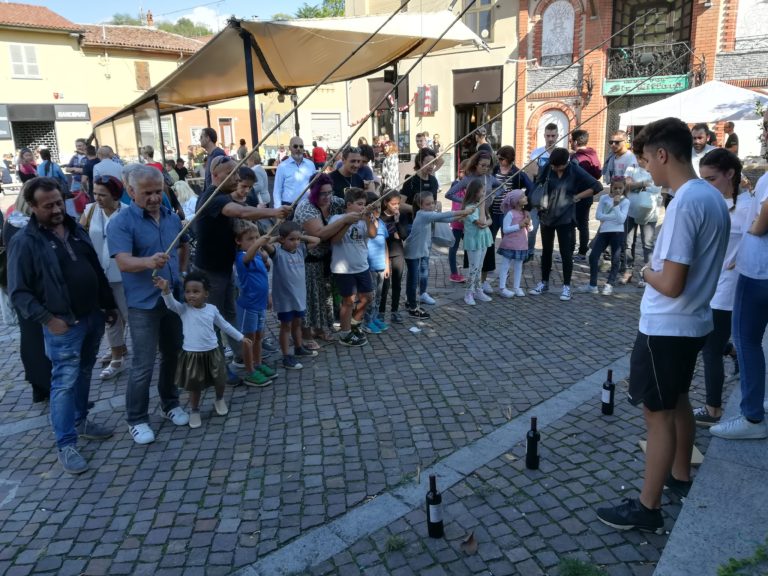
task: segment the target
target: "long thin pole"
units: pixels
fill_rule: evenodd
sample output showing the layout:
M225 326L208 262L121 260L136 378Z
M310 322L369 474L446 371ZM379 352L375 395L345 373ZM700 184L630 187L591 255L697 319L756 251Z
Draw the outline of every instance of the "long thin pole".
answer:
M255 84L253 70L253 65L251 37L247 31L240 29L240 35L243 41L244 57L244 64L245 68L249 113L251 146L256 146L258 139L258 133L256 113L255 88Z
M383 29L395 16L409 4L410 0L402 0L402 2L378 28L373 32L359 45L308 92L296 106L296 108L302 105L341 68L349 61ZM222 188L259 148L274 132L278 130L290 115L285 115L264 135L260 141L256 143L250 151L242 160L238 161L234 167L206 200L198 209L198 211L204 210ZM169 254L192 223L188 221L168 247L165 253ZM210 128L210 115L207 105L206 111ZM440 38L454 25L454 21ZM472 0L472 4L476 1Z

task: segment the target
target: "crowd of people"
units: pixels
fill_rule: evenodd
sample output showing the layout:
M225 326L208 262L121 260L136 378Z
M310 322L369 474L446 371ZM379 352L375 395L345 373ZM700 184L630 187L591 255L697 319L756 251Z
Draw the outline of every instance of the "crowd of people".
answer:
M644 405L648 444L645 479L640 497L597 512L602 521L619 528L658 529L662 524L660 506L663 486L685 493L690 485L690 461L695 425L709 426L713 435L731 439L768 437L764 414L765 366L761 344L768 317L768 176L753 186L744 183L740 159L726 148L708 147L700 127L669 118L647 125L629 145L625 131L611 135L609 156L602 164L583 129L570 134L570 151L560 146L557 126L546 126L544 147L534 150L524 170L517 166L515 149L505 145L494 151L478 129L475 154L464 162L446 195L452 210L443 210L435 171L441 158L421 133L412 174L401 183L390 174L376 174L366 163L365 143L342 150L338 164L318 174L318 159L307 159L302 138L291 138L288 154L278 165L271 194L257 160L234 170L237 162L217 147L215 130L204 129L200 145L206 150L205 187L199 197L187 186L180 166L155 162L151 147L142 148L143 163L122 165L107 146L81 152L98 160L67 181L47 157L26 184L2 230L8 256L7 292L20 321L23 364L36 401L48 397L60 462L66 471L79 474L89 467L77 448L78 438L105 439L114 432L88 418L91 372L101 359L101 379L116 377L131 364L126 393L126 419L131 438L140 445L155 441L149 422L149 389L160 350L158 389L162 415L178 426L201 427L201 402L206 386L215 388L214 412L222 417L229 412L223 392L227 383L266 387L278 376L277 369L300 370L330 341L356 348L408 317L423 321L436 301L428 290L433 235L454 240L448 252L451 282L464 285L464 303L470 307L491 300L496 290L504 298L526 297L521 285L525 263L532 263L537 234L541 241L539 281L526 295L541 296L548 292L556 237L562 264L562 302L576 293L597 293L602 260L611 261L602 295L612 295L615 285L635 282L645 288L629 377L631 402ZM743 397L740 417L722 420L723 356L737 357ZM706 404L693 410L687 396L698 353L704 357ZM268 310L277 314L280 362L266 363ZM574 260L589 262L589 282L571 291ZM591 204L597 197L598 234L590 238ZM103 359L97 357L105 330L110 351ZM384 145L394 169L398 169L396 147ZM189 412L180 405L179 388L189 391ZM458 250L463 244L466 277L458 271ZM643 265L636 271L634 259L638 234ZM72 201L85 186L88 196L84 206ZM405 313L401 312L403 279L405 283ZM242 381L233 369L244 369Z

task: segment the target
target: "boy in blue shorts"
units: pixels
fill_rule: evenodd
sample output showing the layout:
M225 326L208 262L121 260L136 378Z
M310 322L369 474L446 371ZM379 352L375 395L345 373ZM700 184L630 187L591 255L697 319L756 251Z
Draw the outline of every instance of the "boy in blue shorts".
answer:
M275 245L269 242L263 247L271 256L273 264L273 283L272 288L273 308L277 313L280 324L279 342L283 356L283 367L287 369L300 369L304 367L297 358L317 356L317 352L303 348L302 331L302 320L306 313L306 280L304 262L307 252L305 244L315 245L321 242L319 238L303 235L300 225L292 221L285 221L279 227ZM294 344L294 355L289 354L289 347L291 336Z
M260 236L258 228L254 223L246 220L236 220L234 229L238 251L236 255L235 264L239 289L239 296L237 300L237 328L253 343L249 350L244 344L243 357L247 374L244 380L245 384L258 387L267 386L277 375L275 370L263 363L261 342L266 323L269 293L268 271L261 251L272 239L267 236Z
M350 188L345 191L346 213L359 213L362 219L346 225L331 239L332 251L331 270L338 290L342 298L340 313L341 336L340 343L349 346L362 346L368 343L361 329L365 311L371 300L374 289L369 267L367 241L377 236L378 219L370 215L363 216L366 204L366 192L360 188ZM343 217L342 215L334 215L329 219L329 224ZM353 310L355 306L355 294L358 300L357 308Z

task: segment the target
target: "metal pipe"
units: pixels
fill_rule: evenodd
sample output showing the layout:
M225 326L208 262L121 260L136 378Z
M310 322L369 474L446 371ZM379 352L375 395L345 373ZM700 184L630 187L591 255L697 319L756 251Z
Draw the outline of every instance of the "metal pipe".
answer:
M250 127L251 145L255 146L258 140L258 132L256 112L255 89L255 85L253 71L252 44L252 35L246 30L240 27L239 34L243 41L245 68L249 114Z

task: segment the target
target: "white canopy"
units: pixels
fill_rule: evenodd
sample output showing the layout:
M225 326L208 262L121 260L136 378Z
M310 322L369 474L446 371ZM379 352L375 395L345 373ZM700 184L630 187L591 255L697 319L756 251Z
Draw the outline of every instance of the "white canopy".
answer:
M131 114L133 110L157 99L161 111L166 112L216 103L247 95L246 66L244 39L251 44L254 93L288 90L317 84L386 20L386 15L360 17L315 19L270 22L231 20L227 26L174 72L124 109L103 120L100 124ZM398 14L366 45L327 81L334 82L354 79L377 71L405 57L417 56L428 50L456 17L449 10L435 13L406 12ZM453 24L433 50L439 50L465 44L483 45L482 40L460 21Z
M719 81L710 81L695 88L678 93L663 100L631 110L620 115L620 126L625 129L629 126L640 126L665 117L676 117L687 123L756 120L760 118L755 110L757 100L768 105L768 96L762 93L738 87Z

